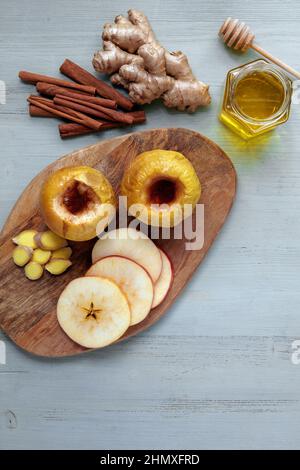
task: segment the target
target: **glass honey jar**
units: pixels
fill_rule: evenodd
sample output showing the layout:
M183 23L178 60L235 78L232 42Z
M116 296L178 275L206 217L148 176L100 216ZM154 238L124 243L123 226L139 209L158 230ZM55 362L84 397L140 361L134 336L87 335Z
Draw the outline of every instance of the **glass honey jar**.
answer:
M289 117L292 93L292 82L286 74L276 66L263 59L259 59L242 66L233 69L228 72L226 83L222 108L220 115L220 120L230 128L245 139L253 138L273 129L279 125L287 121Z

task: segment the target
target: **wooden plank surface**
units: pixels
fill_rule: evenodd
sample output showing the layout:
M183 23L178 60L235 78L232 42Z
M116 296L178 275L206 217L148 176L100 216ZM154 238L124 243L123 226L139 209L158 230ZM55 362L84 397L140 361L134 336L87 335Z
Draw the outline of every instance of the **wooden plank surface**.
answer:
M300 414L299 393L300 367L291 363L292 342L300 337L299 293L300 229L300 174L299 143L300 105L294 105L290 121L261 142L245 144L218 122L217 116L227 69L255 58L253 52L245 56L232 54L218 41L216 33L225 16L236 16L250 23L260 44L299 70L300 4L295 0L283 4L278 0L251 0L247 2L215 0L207 3L191 0L184 9L180 0L135 0L134 6L143 10L149 15L159 38L169 49L181 49L188 54L195 73L205 82L210 83L213 100L211 107L191 115L165 109L159 104L147 106L148 122L137 129L156 127L186 127L199 131L216 141L231 157L238 171L239 185L236 202L228 222L184 294L165 318L143 335L90 355L57 361L39 359L25 354L1 334L6 346L6 365L0 363L0 448L258 448L300 448ZM101 25L134 4L128 1L68 0L26 0L2 0L0 22L0 78L7 84L7 104L0 106L0 130L1 154L0 217L2 225L18 196L35 174L59 156L98 141L95 135L62 142L58 136L54 120L30 119L26 114L26 97L31 87L19 82L16 74L21 68L53 75L66 56L89 69L92 53L98 48ZM127 129L106 131L105 138L125 134Z

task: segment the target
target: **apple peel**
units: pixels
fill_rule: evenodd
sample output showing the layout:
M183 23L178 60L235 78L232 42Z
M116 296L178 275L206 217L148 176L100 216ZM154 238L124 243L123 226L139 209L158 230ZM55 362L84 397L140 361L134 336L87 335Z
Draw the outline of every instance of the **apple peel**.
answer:
M152 308L154 308L161 304L166 297L169 291L172 284L173 278L173 269L172 264L170 259L164 251L160 249L160 253L162 258L162 270L159 278L154 286L154 296L153 301Z

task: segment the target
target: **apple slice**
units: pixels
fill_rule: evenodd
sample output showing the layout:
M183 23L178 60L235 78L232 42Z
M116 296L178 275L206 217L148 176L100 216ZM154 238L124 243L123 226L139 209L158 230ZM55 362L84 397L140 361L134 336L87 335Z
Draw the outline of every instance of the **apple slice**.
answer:
M152 307L153 308L157 307L165 298L171 286L173 279L173 270L171 262L169 258L163 250L159 250L161 255L162 261L162 270L159 278L154 286L154 295Z
M99 277L80 277L70 282L63 291L60 296L57 305L57 316L59 324L65 332L72 340L81 345L88 348L98 348L106 346L114 342L122 336L130 325L131 312L126 297L116 283L110 280Z
M134 325L145 319L152 307L154 292L152 280L146 270L135 262L127 258L116 256L109 256L98 261L87 271L86 276L98 276L109 279L116 283L125 295L129 304L131 312L131 317L130 326Z
M149 274L154 283L157 281L160 275L162 267L162 261L159 249L155 245L150 238L143 233L132 228L121 228L106 233L98 240L94 246L92 253L92 260L93 264L100 259L109 256L116 255L131 259L144 268Z

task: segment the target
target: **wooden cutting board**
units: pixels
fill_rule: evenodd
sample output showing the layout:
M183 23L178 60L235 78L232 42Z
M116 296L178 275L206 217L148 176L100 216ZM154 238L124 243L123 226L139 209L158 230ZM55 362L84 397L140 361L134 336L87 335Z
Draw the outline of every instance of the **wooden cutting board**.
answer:
M58 297L69 281L84 274L91 263L91 250L95 241L71 243L73 251L71 268L61 276L52 276L46 272L40 280L34 282L27 280L22 269L15 266L11 258L14 245L10 239L25 228L46 229L39 212L39 192L44 181L54 171L65 166L86 165L94 167L104 173L117 192L125 168L139 153L156 148L180 151L192 162L202 185L202 192L200 203L204 204L204 246L199 250L185 250L186 240L158 240L157 245L163 248L171 258L174 268L174 282L164 302L152 311L143 322L128 329L121 341L144 330L153 324L166 313L204 257L227 217L234 199L236 188L236 174L232 163L225 153L214 143L200 134L186 129L172 128L170 129L155 129L114 138L74 152L52 163L36 176L23 192L9 216L1 233L0 264L0 327L17 345L34 354L53 357L73 355L88 351L67 337L58 324L56 317L56 305Z

